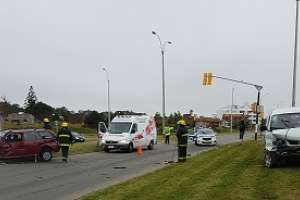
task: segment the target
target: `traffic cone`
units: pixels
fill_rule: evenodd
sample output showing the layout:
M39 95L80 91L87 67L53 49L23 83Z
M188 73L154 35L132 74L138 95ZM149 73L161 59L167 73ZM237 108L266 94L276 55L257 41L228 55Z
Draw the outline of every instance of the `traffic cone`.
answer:
M137 148L137 154L139 155L143 155L143 149L141 145L140 144Z

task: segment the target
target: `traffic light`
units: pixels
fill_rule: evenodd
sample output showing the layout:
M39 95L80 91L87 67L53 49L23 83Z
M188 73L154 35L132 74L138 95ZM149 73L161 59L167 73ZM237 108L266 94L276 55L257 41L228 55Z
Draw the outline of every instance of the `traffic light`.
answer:
M258 112L257 111L257 109L256 102L255 102L251 104L251 111L254 113Z
M207 85L207 81L208 73L204 73L203 80L203 85Z
M211 72L207 73L208 72L204 73L203 80L203 85L212 85L212 80L213 76Z
M212 73L207 73L207 85L212 85Z

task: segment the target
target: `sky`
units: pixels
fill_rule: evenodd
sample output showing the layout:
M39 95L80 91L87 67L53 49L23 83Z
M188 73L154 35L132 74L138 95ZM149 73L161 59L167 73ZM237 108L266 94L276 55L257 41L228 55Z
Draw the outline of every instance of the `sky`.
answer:
M111 87L111 110L130 110L149 113L161 112L162 105L161 58L159 43L151 31L156 31L163 41L173 42L165 47L166 113L179 111L186 114L191 109L200 114L216 113L217 109L231 104L231 92L234 87L234 103L242 105L256 101L257 90L252 87L215 79L212 86L202 86L203 72L211 72L215 75L241 80L263 85L262 102L268 111L278 107L286 107L291 105L296 0L170 0L125 0L25 0L0 0L0 96L5 96L11 102L23 105L29 86L33 86L39 100L55 107L65 106L69 109L75 111L88 109L102 111L107 110L107 80L103 67L108 68ZM300 104L299 94L296 103ZM299 78L300 69L297 74Z

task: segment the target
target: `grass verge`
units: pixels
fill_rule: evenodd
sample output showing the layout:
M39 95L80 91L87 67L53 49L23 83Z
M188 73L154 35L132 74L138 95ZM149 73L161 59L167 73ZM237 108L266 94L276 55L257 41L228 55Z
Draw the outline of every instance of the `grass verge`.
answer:
M81 198L81 200L104 200L108 199L117 200L126 200L130 199L143 200L151 200L155 199L166 200L184 200L215 199L213 200L234 199L260 200L267 199L283 199L287 200L298 199L300 195L300 179L299 166L287 166L280 168L272 169L268 169L263 166L263 149L261 143L249 142L245 142L243 145L237 144L228 145L215 150L210 151L194 157L190 159L184 164L174 164L157 171L105 189L87 195Z

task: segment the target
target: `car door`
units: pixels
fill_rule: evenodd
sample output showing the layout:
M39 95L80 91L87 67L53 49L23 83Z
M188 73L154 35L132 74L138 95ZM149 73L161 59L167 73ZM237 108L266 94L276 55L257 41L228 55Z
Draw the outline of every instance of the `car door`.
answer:
M26 131L28 132L24 132L23 137L23 141L25 149L26 156L33 156L39 153L39 144L36 135L35 131Z
M46 144L54 150L57 149L58 143L56 137L53 132L45 130L39 130L36 135L37 137L37 141L35 142L37 142L39 147L41 147Z
M25 155L25 148L23 140L23 133L18 133L10 132L12 133L8 133L5 137L5 143L4 145L3 152L6 157L21 157Z

